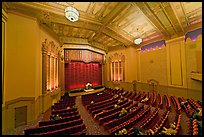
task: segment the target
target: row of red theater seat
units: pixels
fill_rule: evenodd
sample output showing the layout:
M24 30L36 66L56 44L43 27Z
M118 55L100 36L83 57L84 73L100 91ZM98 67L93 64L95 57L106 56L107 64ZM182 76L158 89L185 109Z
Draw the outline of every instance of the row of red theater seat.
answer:
M159 108L155 108L155 109L151 115L148 116L150 117L148 117L144 120L142 120L140 124L137 126L140 128L142 128L148 125L158 113L160 109Z
M111 97L109 98L108 96L108 98L101 100L103 101L94 102L94 104L88 104L86 107L88 110L93 107L104 104L112 100L113 100L115 99ZM118 99L120 97L115 98Z
M122 122L126 121L131 118L133 117L138 113L144 109L144 105L140 105L142 106L139 106L134 109L133 110L132 112L128 113L124 116L122 117L116 118L110 121L104 123L103 125L106 129L110 129L117 125L121 124Z
M156 101L157 97L156 92L153 92L153 99L151 104L153 105L151 106L155 106L156 105Z
M114 109L116 110L114 111L110 114L99 118L99 123L100 125L104 124L104 123L112 120L117 117L118 117L118 116L120 112L121 108L125 107L127 108L125 109L127 110L134 109L136 107L138 107L138 102L134 103L131 103L131 105L127 106L127 107L125 106L127 105L123 105L118 108ZM129 103L131 102L127 102Z
M185 103L183 107L184 107L185 112L188 117L191 118L196 111L197 110L193 109L189 103L188 101L187 103ZM181 102L185 102L188 100L186 100L182 97L180 97L179 100Z
M69 127L56 130L45 132L39 133L34 135L86 135L86 127L83 123L81 124Z
M127 119L118 125L113 127L114 128L112 128L108 130L111 134L115 135L113 134L117 133L120 129L121 131L124 127L127 131L128 130L134 126L140 119L150 112L150 106L148 106L148 107L139 112L139 113L128 119Z
M176 110L176 112L179 112L181 109L181 107L177 97L173 96L170 97L173 103L174 107Z
M199 134L198 127L198 123L197 119L193 119L192 121L191 118L188 122L188 134L191 135L198 135Z
M79 134L85 134L86 132L86 127L83 122L83 121L80 116L78 110L68 109L66 109L62 107L63 109L56 110L52 110L51 114L60 114L60 115L62 118L58 120L53 120L43 121L39 122L39 127L25 129L24 132L25 135L43 135L58 134L62 135ZM67 104L75 104L75 97L64 97L66 96L62 97L61 98L60 102L54 104L54 106L61 106L62 103L62 106L66 104L66 100L67 102ZM70 99L68 102L67 99Z
M151 124L155 124L151 121L155 120L153 121L157 120L155 119L156 115L158 118L158 113L160 109L159 108L155 108L154 112L153 113L148 116L150 117L148 117L143 121L145 121L144 123L141 119L139 125L138 123L128 130L128 135L133 135L134 134L133 129L133 127L137 127L145 129L145 127L146 127L150 126L150 122ZM149 129L148 127L147 129Z
M136 96L136 92L133 92L132 95L131 94L128 98L132 100L134 100L132 99Z
M195 109L202 108L202 106L192 99L187 99L187 100Z
M114 104L118 102L118 99L113 99L105 103L98 105L97 105L93 107L89 107L88 111L89 109L89 112L91 112L98 109L102 108L106 106L108 106L112 104Z
M158 94L159 99L158 106L158 107L162 108L163 103L161 94Z
M99 95L98 93L91 94L85 95L82 96L82 103L85 107L87 105L88 107L89 105L91 102L92 101L94 101L94 103L98 103L106 100L112 98L113 95L111 95L107 93L104 91L105 92L101 92L103 93Z
M162 128L164 124L167 119L170 112L168 109L167 111L165 111L158 121L157 121L155 125L152 126L154 127L151 127L153 130L155 134Z
M51 111L51 115L54 115L64 113L75 111L76 110L71 109L71 105L70 108L70 109L65 108L67 109L54 110Z
M80 119L81 118L79 114L75 115L73 115L65 117L63 117L63 118L58 120L54 120L40 121L39 123L39 127L43 126L54 125L52 124L57 124L69 121L74 120Z
M177 113L175 117L174 123L175 122L176 123L175 127L176 125L175 131L176 129L176 134L178 134L178 131L181 125L181 119L182 115L178 113Z
M106 112L99 114L96 116L96 119L98 119L102 118L111 114L119 111L123 108L125 108L132 104L133 102L134 101L129 101L126 99L127 100L120 102L118 105L120 106L117 108L113 107L113 108L106 110Z
M74 125L78 125L83 124L83 121L80 117L80 119L68 121L68 122L59 123L50 125L43 126L34 128L31 128L24 130L25 135L32 135L41 133L46 132L55 131L53 130L58 130L74 126Z
M66 103L68 104L55 105L51 106L51 110L59 110L67 108L68 106L72 107L72 106L76 104L74 103Z
M165 100L166 104L166 109L169 110L170 110L171 104L170 105L170 100L168 96L169 95L164 95Z

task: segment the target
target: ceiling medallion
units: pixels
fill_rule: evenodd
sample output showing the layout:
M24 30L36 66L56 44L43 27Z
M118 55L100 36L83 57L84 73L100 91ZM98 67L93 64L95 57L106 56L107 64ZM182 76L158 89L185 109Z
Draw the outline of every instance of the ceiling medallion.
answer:
M142 42L142 38L138 38L134 40L134 43L138 45Z
M69 21L73 22L78 21L79 15L79 13L75 8L71 7L67 7L65 10L65 16Z

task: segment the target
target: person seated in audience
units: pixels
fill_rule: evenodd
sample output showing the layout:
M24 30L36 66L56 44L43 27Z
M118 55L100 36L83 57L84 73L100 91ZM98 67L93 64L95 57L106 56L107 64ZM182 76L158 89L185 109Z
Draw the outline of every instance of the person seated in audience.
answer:
M123 101L120 99L119 99L117 103L118 104Z
M126 94L126 91L125 91L121 94L124 95Z
M72 108L72 110L77 110L77 106L75 105L73 105Z
M91 101L90 104L94 104L94 101Z
M119 107L116 103L114 106L114 108L118 108Z
M121 113L120 111L119 117L123 116L127 114L127 110L124 108L122 108Z
M56 115L51 116L51 119L49 120L58 120L63 118L58 114Z
M127 135L127 130L124 128L117 133L114 134L116 135Z
M132 132L133 130L133 135L144 135L141 131L141 129L136 127L133 127Z
M176 123L175 122L172 124L170 124L170 128L167 129L166 127L163 127L163 130L160 132L166 135L176 135L176 133L177 133L175 129L176 129Z
M155 135L155 133L152 129L148 129L147 131L147 135Z
M195 119L195 118L199 120L202 120L202 108L197 108L197 111L193 113L192 118Z
M149 98L147 96L145 99L141 100L141 103L143 103L149 100Z
M58 113L54 118L54 120L58 120L62 119L62 118Z
M66 109L68 110L71 109L69 105Z
M122 130L123 135L126 135L127 133L127 131L124 127Z
M189 101L184 101L179 104L181 105L179 106L184 107L184 104L185 106L188 102Z
M114 98L116 98L120 95L117 94L116 93L113 97Z

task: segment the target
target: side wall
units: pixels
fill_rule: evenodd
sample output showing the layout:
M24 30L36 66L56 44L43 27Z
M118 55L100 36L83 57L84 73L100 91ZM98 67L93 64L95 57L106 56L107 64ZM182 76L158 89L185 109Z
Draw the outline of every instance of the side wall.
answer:
M197 80L193 80L191 72L195 71L202 75L202 34L197 39L197 40L193 42L188 38L186 42L184 40L184 36L173 39L166 41L166 46L163 44L161 49L156 48L155 50L151 49L148 51L143 52L135 49L131 47L124 49L119 49L115 51L111 51L107 54L107 58L116 53L121 54L121 53L125 55L125 81L120 83L115 84L111 84L110 79L110 66L108 61L106 64L106 68L107 72L106 77L107 85L114 87L126 87L126 90L133 90L132 82L133 80L137 81L136 86L138 90L149 90L149 86L147 82L148 80L153 79L159 82L159 85L157 89L158 92L166 93L170 95L173 95L187 97L191 97L197 99L202 95L202 81ZM124 83L127 82L127 84Z
M40 25L36 19L19 13L8 13L4 12L7 20L2 20L4 30L5 31L1 32L5 34L1 37L4 39L4 50L2 50L4 56L4 60L3 67L4 65L3 78L3 83L4 87L2 95L3 99L2 106L2 131L4 135L15 128L15 108L23 106L27 106L27 124L29 124L36 121L39 115L44 112L55 102L60 99L61 93L61 88L58 89L55 94L48 93L42 96L42 50L41 52L42 42L46 39L49 41L54 41L55 45L59 46L58 40L54 37L45 29ZM61 83L58 84L61 85Z

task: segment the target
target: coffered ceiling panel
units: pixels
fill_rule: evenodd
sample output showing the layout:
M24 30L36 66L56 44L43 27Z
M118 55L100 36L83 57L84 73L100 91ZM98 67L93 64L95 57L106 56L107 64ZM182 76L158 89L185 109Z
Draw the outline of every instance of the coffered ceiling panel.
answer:
M147 43L153 41L156 39L168 39L184 35L188 29L193 27L202 22L202 2L3 2L4 6L8 12L16 12L21 13L37 18L40 24L42 24L46 26L62 40L71 40L71 38L76 38L73 41L80 39L91 44L97 45L97 47L100 47L105 50L105 48L111 49L111 47L117 47L115 46L123 47L134 46L139 47L143 46L143 43ZM67 6L71 6L75 8L79 11L79 20L76 22L72 22L68 21L64 15L65 9ZM139 37L143 38L143 42L139 45L134 45L134 40ZM61 41L62 43L65 41Z
M171 2L171 5L175 13L178 20L181 24L183 28L184 28L197 23L202 22L202 2Z

